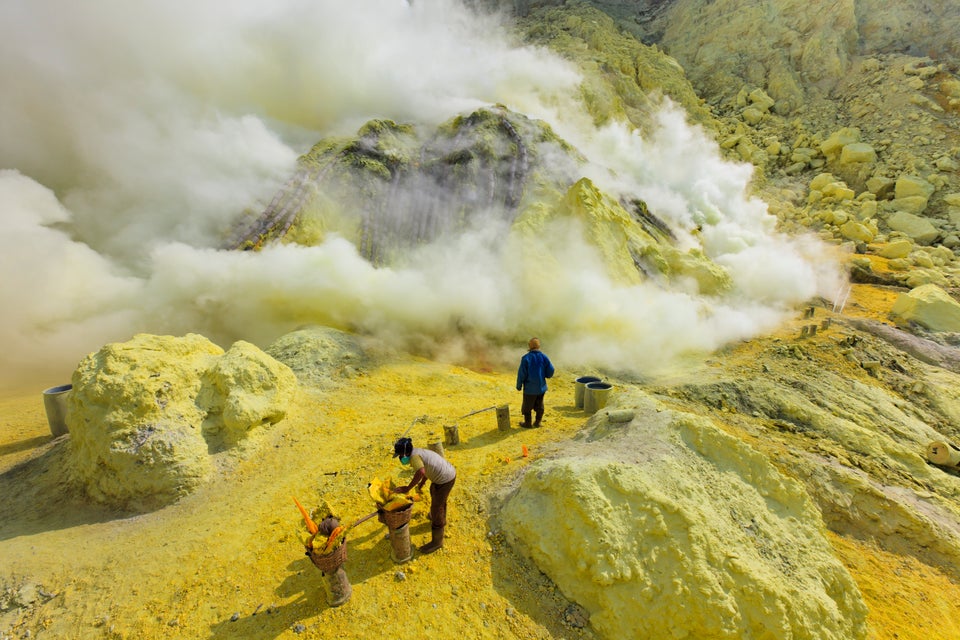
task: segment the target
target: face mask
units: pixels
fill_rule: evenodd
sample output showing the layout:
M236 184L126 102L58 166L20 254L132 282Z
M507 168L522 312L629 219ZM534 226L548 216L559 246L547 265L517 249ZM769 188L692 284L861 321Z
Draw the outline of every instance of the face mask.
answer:
M401 464L406 465L409 463L410 459L410 457L408 456L403 456L405 457L401 457L400 460Z

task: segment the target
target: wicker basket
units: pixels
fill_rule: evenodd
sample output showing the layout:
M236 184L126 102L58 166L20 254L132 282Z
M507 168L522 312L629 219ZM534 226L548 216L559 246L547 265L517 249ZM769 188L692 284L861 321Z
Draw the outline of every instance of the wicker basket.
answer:
M340 543L336 549L326 554L322 554L315 550L311 551L310 556L311 561L325 574L333 573L343 565L347 557L347 546L345 537Z
M383 511L382 514L385 523L390 530L394 530L402 526L410 521L412 514L412 503L403 508L395 511Z

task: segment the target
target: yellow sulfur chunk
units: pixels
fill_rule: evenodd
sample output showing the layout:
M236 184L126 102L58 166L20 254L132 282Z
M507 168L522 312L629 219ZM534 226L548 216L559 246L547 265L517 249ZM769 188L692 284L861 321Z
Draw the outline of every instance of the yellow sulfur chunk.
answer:
M411 500L402 494L395 494L390 500L382 505L382 508L387 511L394 511L405 507L411 504Z

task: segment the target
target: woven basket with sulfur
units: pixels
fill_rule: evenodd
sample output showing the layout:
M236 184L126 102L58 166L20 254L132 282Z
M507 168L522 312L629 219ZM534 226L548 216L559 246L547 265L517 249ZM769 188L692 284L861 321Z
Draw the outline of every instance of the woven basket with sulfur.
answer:
M347 557L347 549L346 538L340 542L336 549L326 554L322 554L316 549L311 550L309 554L311 561L325 574L333 573L343 565Z
M384 522L389 529L394 530L402 526L410 521L412 514L412 504L400 509L392 511L383 510L381 513Z

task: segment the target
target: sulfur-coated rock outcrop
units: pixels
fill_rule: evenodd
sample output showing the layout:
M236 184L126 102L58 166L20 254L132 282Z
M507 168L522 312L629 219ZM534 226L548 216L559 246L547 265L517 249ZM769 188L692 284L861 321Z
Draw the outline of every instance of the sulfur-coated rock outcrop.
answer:
M502 509L502 527L508 538L558 584L563 593L589 610L591 625L605 638L806 638L854 640L866 637L866 609L856 584L831 551L820 514L799 483L781 474L763 455L717 428L710 420L687 413L663 410L648 400L642 400L627 425L598 414L578 446L565 448L561 456L533 463Z
M315 326L302 328L280 337L266 349L266 353L290 368L302 385L320 390L331 390L341 379L349 379L359 375L369 360L356 335L328 327Z
M287 408L297 391L297 380L290 368L271 357L250 342L238 341L208 369L202 374L202 387L196 403L206 412L203 433L212 446L218 440L227 445L237 442L245 437L249 430L260 425L276 423L285 417Z
M447 234L484 227L509 247L502 259L508 261L518 256L545 277L564 271L540 266L565 262L564 248L572 234L591 250L612 280L629 286L649 279L682 284L705 295L722 296L734 287L730 273L698 247L683 248L677 238L691 229L674 229L651 211L639 194L610 194L581 174L583 159L571 145L556 135L547 124L498 105L454 117L431 132L388 121L370 121L359 129L355 138L321 140L300 161L303 168L296 190L287 185L275 199L284 213L269 207L255 220L238 223L234 248L255 249L272 240L309 245L321 243L332 232L351 240L363 256L378 265L400 265L410 252ZM294 191L311 194L296 202Z
M174 501L204 481L212 471L211 452L241 439L252 427L280 420L297 387L293 372L249 343L236 343L227 353L201 335L191 334L181 337L139 334L127 342L109 344L83 359L73 375L67 418L70 434L69 456L73 480L95 501L136 509L150 509Z
M908 325L913 322L929 330L938 331L960 332L960 304L945 291L941 288L934 284L925 284L898 296L891 309L891 317L899 324Z
M674 237L669 227L649 212L643 202L621 203L606 195L587 178L582 178L570 187L560 200L533 205L520 215L511 230L510 245L516 254L524 256L528 269L543 270L545 279L564 271L558 267L563 255L550 241L556 238L550 227L565 225L597 254L611 280L625 284L636 284L650 277L671 281L685 278L696 285L700 292L709 295L720 295L732 289L732 279L724 268L708 259L700 250L682 251L673 244ZM542 269L539 265L551 265L555 268Z

